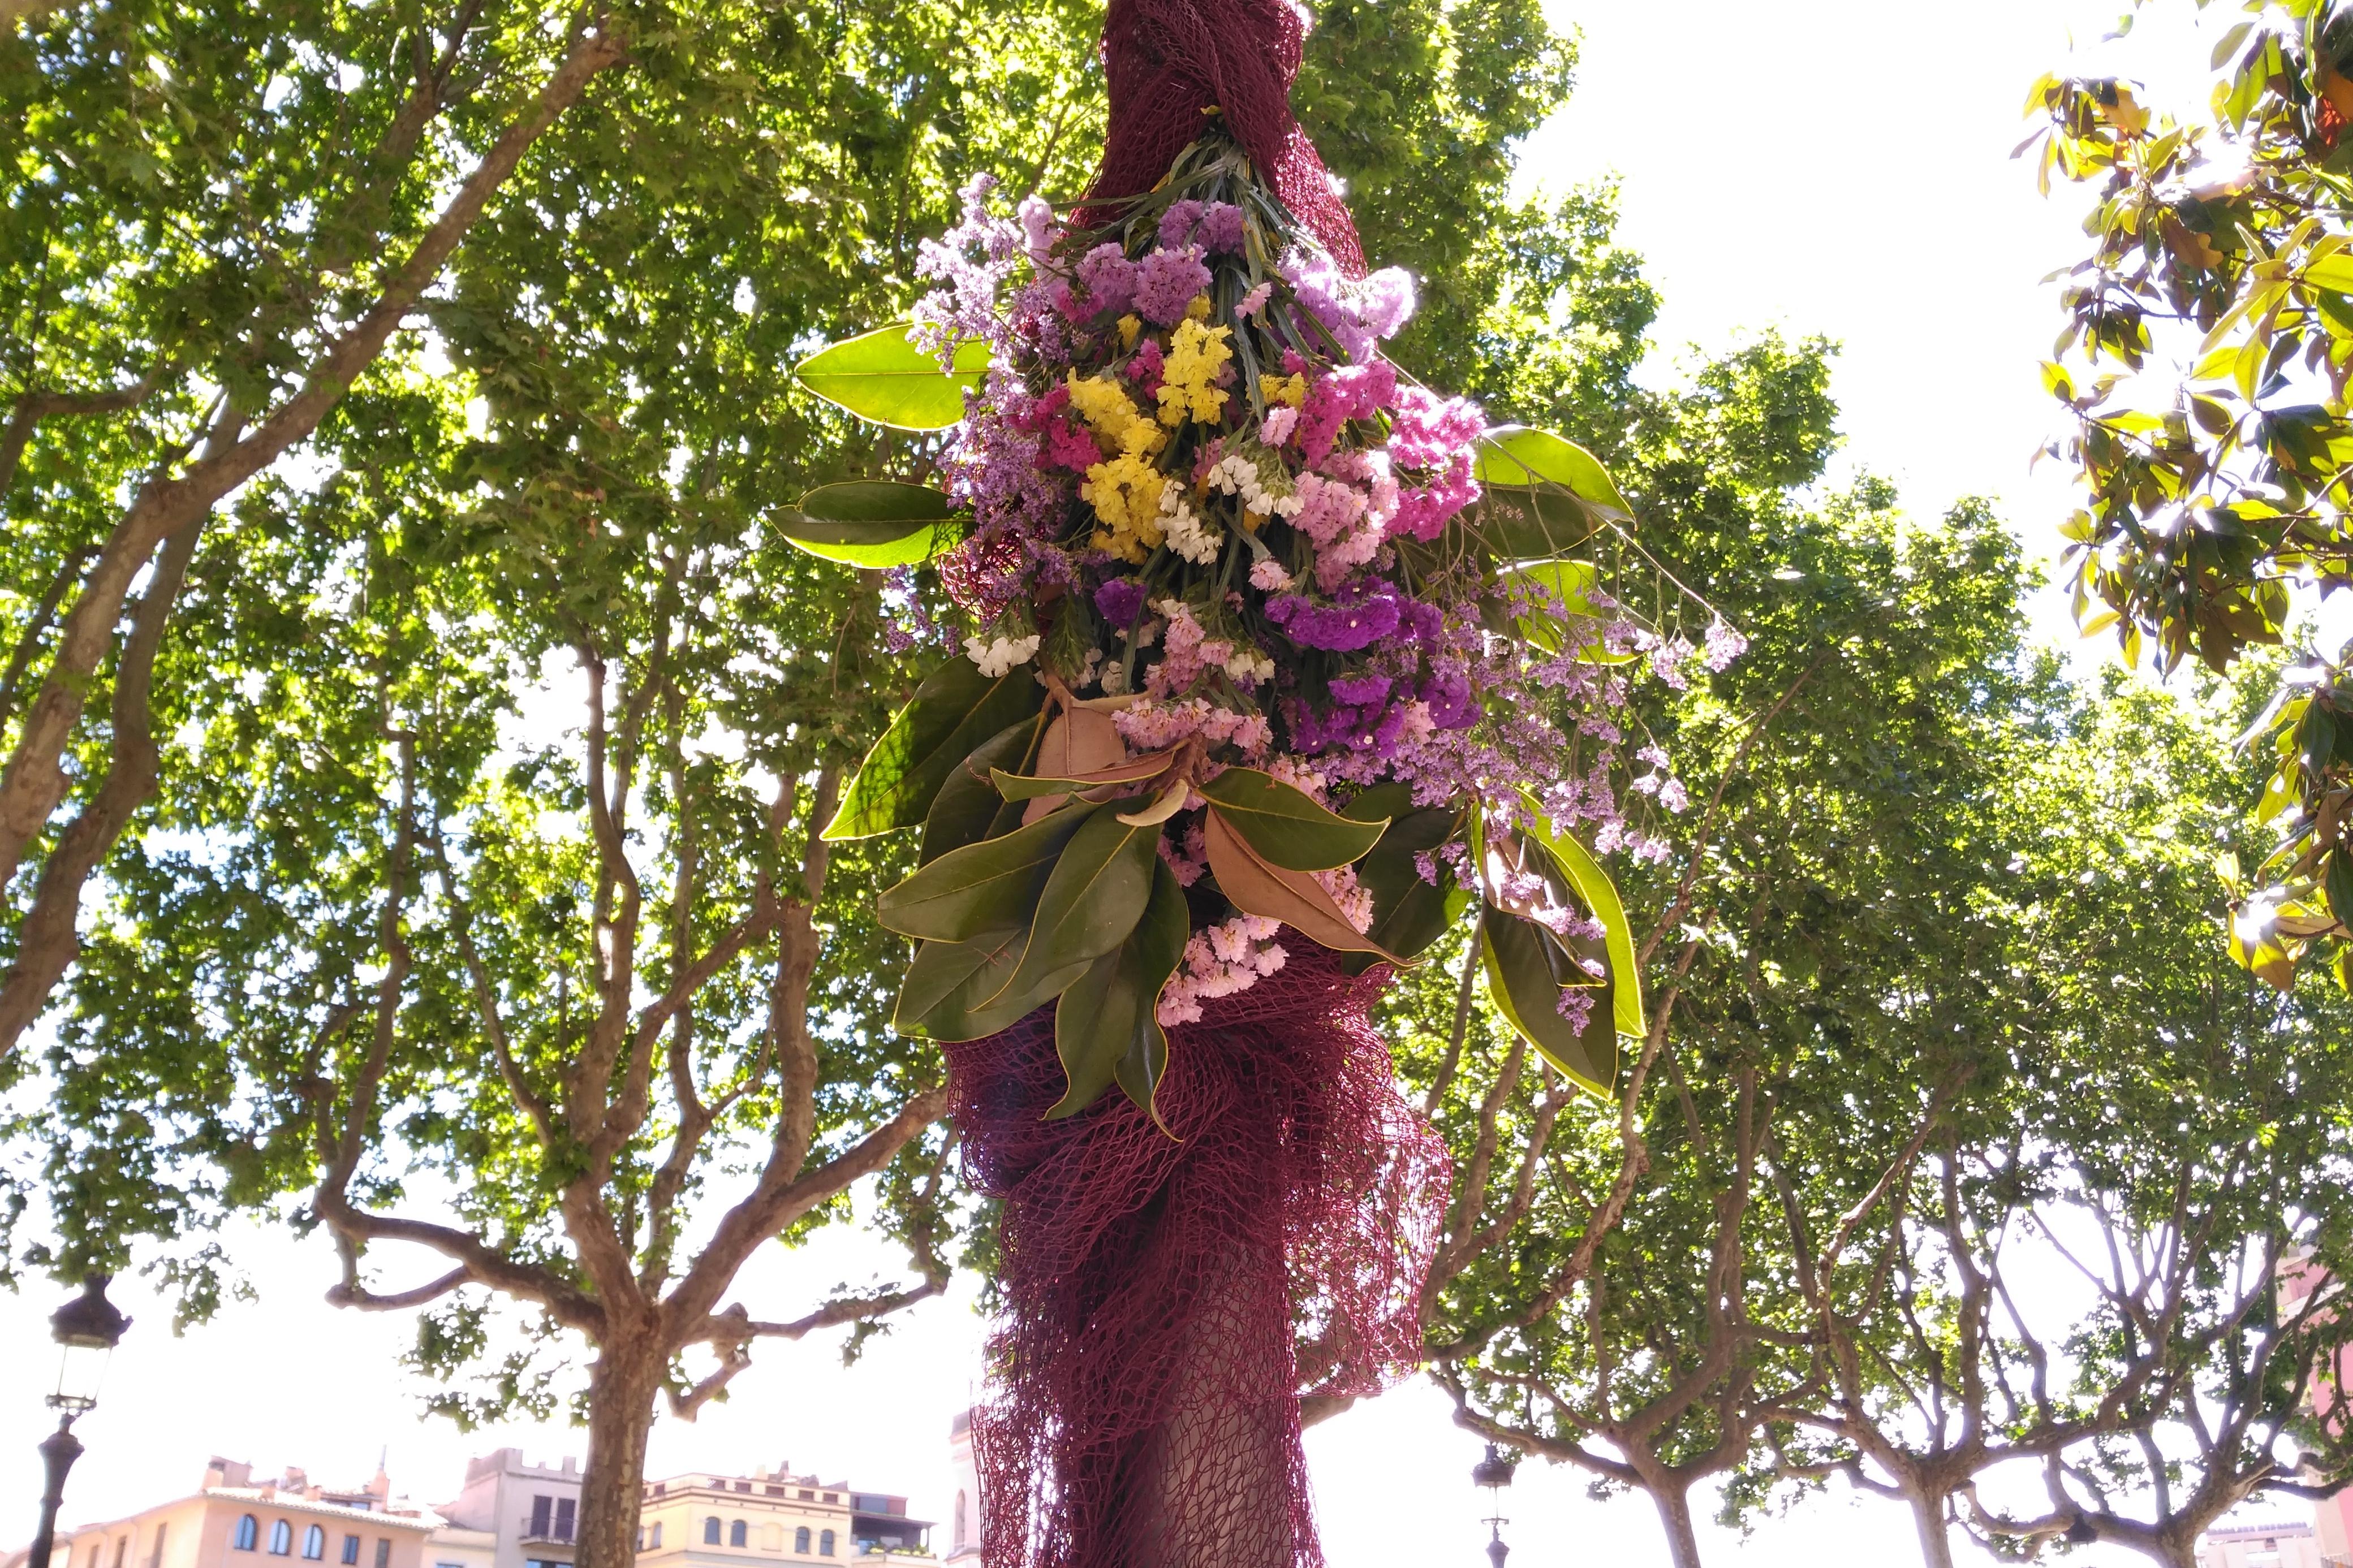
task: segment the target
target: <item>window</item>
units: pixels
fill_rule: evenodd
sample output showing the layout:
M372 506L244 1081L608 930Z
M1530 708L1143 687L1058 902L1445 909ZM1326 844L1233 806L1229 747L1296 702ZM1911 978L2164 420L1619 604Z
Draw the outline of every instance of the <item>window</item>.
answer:
M341 1563L346 1565L355 1565L360 1562L361 1539L358 1535L346 1533L343 1538Z
M374 1568L389 1568L391 1555L392 1542L389 1538L377 1538L374 1555Z
M250 1552L256 1550L258 1545L258 1522L255 1516L248 1513L240 1518L235 1531L234 1545L237 1550Z
M159 1568L162 1562L167 1524L158 1523L153 1542L149 1562L149 1568Z
M662 1543L662 1525L660 1521L655 1521L650 1528L649 1549L659 1550Z
M569 1542L573 1539L576 1510L576 1499L564 1498L556 1500L554 1510L554 1539L561 1542Z
M783 1548L783 1527L780 1523L770 1522L763 1525L760 1544L762 1551L772 1552L781 1552Z
M747 1521L739 1518L730 1524L728 1545L739 1548L747 1546Z
M733 1483L733 1490L740 1493L750 1493L753 1489L750 1481L739 1480Z
M282 1556L290 1554L292 1544L292 1533L290 1522L281 1519L274 1521L270 1529L269 1550L270 1554Z
M781 1497L786 1495L786 1489L779 1485L768 1484L764 1486L764 1490L766 1495Z
M798 1500L814 1500L815 1493L808 1489L799 1489L798 1494Z
M127 1562L131 1542L128 1534L118 1538L114 1558L114 1568L125 1568Z
M826 1492L822 1500L828 1503L838 1503L840 1500L839 1494L832 1492Z
M705 1544L716 1545L722 1542L722 1522L715 1515L706 1518L703 1534L703 1541Z
M529 1539L543 1540L549 1539L552 1527L552 1514L554 1500L550 1495L535 1495L532 1500L528 1534Z
M835 1555L836 1541L836 1531L828 1529L820 1533L819 1555L829 1557Z
M952 1549L959 1550L965 1544L967 1526L967 1494L960 1489L955 1500L953 1519L953 1535Z
M796 1531L794 1551L797 1554L806 1556L811 1552L812 1531L807 1527L801 1527Z
M324 1557L326 1536L322 1526L315 1523L308 1528L305 1532L301 1555L305 1560L319 1561Z

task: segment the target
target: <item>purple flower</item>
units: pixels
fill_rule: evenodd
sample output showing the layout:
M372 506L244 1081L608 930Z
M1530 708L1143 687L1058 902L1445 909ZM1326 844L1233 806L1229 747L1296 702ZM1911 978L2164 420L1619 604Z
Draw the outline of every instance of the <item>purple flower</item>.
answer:
M1157 232L1159 246L1168 249L1177 248L1189 241L1204 213L1204 205L1197 199L1187 198L1173 203L1163 216Z
M1135 267L1134 305L1146 319L1162 325L1172 325L1184 318L1191 300L1207 288L1210 277L1198 247L1189 245L1182 248L1155 251Z
M1368 275L1356 288L1363 324L1379 339L1391 338L1413 314L1417 302L1416 289L1411 276L1399 268L1387 268Z
M1353 706L1365 707L1380 703L1387 698L1394 681L1388 677L1371 674L1335 678L1329 684L1329 689L1336 701Z
M1116 242L1105 242L1091 249L1078 265L1078 278L1094 310L1116 313L1125 311L1134 300L1137 284L1137 269Z
M1225 203L1209 203L1202 210L1198 235L1210 254L1240 252L1244 247L1244 215L1240 205Z
M1385 591L1347 603L1321 607L1295 594L1270 598L1265 608L1269 620L1282 627L1297 645L1334 651L1356 651L1395 633L1400 618L1398 598Z
M1748 646L1746 637L1721 618L1713 619L1705 633L1703 664L1711 672L1722 671L1745 653Z
M1470 728L1480 717L1481 707L1472 695L1468 676L1459 668L1442 668L1425 680L1418 695L1429 706L1433 722L1440 731L1456 731Z
M1094 605L1106 623L1114 627L1124 629L1132 626L1145 598L1145 590L1139 583L1128 578L1114 578L1101 584L1095 591Z

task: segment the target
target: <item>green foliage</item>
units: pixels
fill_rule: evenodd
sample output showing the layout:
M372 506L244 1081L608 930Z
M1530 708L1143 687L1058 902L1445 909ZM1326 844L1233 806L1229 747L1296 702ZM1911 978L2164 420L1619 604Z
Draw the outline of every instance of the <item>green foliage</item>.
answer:
M2353 366L2353 213L2345 132L2353 106L2353 34L2342 14L2315 0L2254 5L2217 47L2211 124L2183 124L2153 113L2119 80L2043 78L2028 106L2048 121L2030 141L2046 192L2054 174L2094 188L2088 256L2071 270L2061 297L2069 320L2042 376L2074 427L2058 450L2078 468L2088 499L2063 528L2077 617L2087 632L2115 626L2127 662L2147 654L2168 669L2191 658L2223 671L2253 648L2288 640L2295 584L2332 594L2348 583L2353 451L2345 392ZM2311 647L2263 736L2279 758L2257 811L2282 837L2234 890L2233 953L2283 987L2308 948L2342 952L2348 930L2325 894L2351 773L2303 735L2333 724L2343 652Z

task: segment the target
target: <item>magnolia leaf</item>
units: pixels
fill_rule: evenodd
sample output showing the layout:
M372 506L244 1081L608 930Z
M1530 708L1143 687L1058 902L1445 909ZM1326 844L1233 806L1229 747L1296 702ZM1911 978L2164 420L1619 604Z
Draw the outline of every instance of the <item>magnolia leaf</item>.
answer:
M1271 866L1293 871L1330 870L1359 859L1377 843L1388 822L1352 820L1328 810L1303 792L1260 770L1233 766L1199 788L1223 819L1247 842L1257 856Z
M1519 561L1557 558L1586 544L1604 524L1599 511L1587 501L1560 490L1488 485L1476 506L1459 517L1456 524L1498 560Z
M1227 821L1221 810L1214 806L1205 814L1204 835L1209 869L1228 900L1245 912L1282 921L1319 944L1335 951L1370 952L1396 963L1404 962L1351 926L1329 894L1307 873L1269 866Z
M1128 751L1111 715L1098 710L1067 707L1048 727L1031 773L1044 779L1069 779L1101 769L1115 766L1128 760ZM1068 790L1042 794L1032 798L1024 820L1034 820L1067 796Z
M950 771L924 820L919 864L927 864L945 853L988 837L1003 803L989 779L997 767L1019 767L1028 758L1038 730L1038 717L1032 716L1006 728Z
M955 375L947 374L937 358L917 348L909 339L909 325L895 323L820 350L795 368L794 376L809 392L872 423L908 430L934 430L955 426L965 417L965 390L982 385L989 360L987 344L975 341L958 345L954 357Z
M1175 754L1164 751L1075 775L1051 776L1010 773L999 769L991 774L991 784L1004 799L1029 801L1107 785L1128 784L1151 780L1166 772Z
M1087 818L1058 858L1038 899L1030 951L1024 958L1025 972L1056 970L1097 958L1123 942L1142 917L1153 886L1158 827L1138 827L1120 822L1114 813L1101 808L1081 806Z
M924 1033L924 1019L951 999L975 1000L968 993L979 988L982 1000L1001 989L1018 960L1029 935L1024 928L991 931L962 942L926 942L920 943L902 980L892 1027L901 1034Z
M1617 1066L1617 1040L1610 1016L1610 998L1602 993L1615 986L1593 985L1554 932L1490 904L1482 923L1482 956L1492 998L1511 1026L1571 1080L1598 1096L1609 1095ZM1593 990L1593 1003L1584 1029L1578 1029L1558 1011L1564 993L1576 984Z
M1451 928L1470 901L1470 893L1441 867L1437 885L1423 879L1417 858L1452 839L1461 826L1461 812L1449 806L1413 810L1392 822L1377 847L1357 866L1358 883L1375 899L1375 919L1369 934L1385 948L1408 959L1418 957Z
M1472 475L1484 485L1530 489L1547 484L1559 487L1587 502L1616 513L1616 521L1630 521L1630 508L1601 463L1582 447L1554 433L1526 427L1506 426L1492 429L1477 441Z
M916 564L955 542L956 531L948 498L927 487L888 481L856 481L823 486L806 494L798 511L783 514L775 526L788 541L811 554L870 570Z
M965 942L986 931L1029 925L1060 856L1098 808L1080 804L1014 832L955 849L929 863L878 896L876 917L886 929L928 941Z
M2341 293L2353 294L2353 255L2342 251L2319 257L2305 268L2305 279L2312 286Z
M1167 1043L1155 1014L1160 994L1179 963L1190 931L1183 892L1174 875L1155 856L1152 885L1144 915L1120 946L1098 958L1061 996L1056 1010L1056 1047L1066 1075L1066 1095L1045 1114L1049 1120L1066 1118L1092 1105L1115 1081L1157 1122L1153 1096L1167 1065Z
M1605 951L1612 986L1615 1024L1620 1033L1641 1037L1648 1032L1641 990L1640 968L1633 933L1614 883L1596 858L1572 837L1555 832L1531 793L1520 792L1534 831L1593 916L1605 928Z
M1019 667L995 679L981 675L969 659L955 656L927 677L865 759L823 837L831 842L863 837L923 824L951 769L990 738L1039 710L1045 696L1032 671Z
M1190 781L1180 778L1166 787L1155 800L1140 812L1121 814L1120 821L1137 826L1156 826L1166 822L1185 807L1192 793Z

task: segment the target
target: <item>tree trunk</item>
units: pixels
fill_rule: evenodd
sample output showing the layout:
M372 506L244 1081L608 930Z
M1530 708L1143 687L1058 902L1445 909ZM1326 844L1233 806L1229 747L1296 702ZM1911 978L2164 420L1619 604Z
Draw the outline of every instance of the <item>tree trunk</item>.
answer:
M1915 1496L1910 1500L1915 1518L1925 1568L1954 1568L1954 1559L1941 1497L1930 1500Z
M1686 1486L1672 1479L1645 1485L1657 1507L1668 1542L1672 1568L1700 1568L1701 1561Z
M658 1339L649 1334L620 1339L601 1348L591 1373L589 1394L589 1435L575 1545L575 1561L580 1568L631 1568L635 1559L649 1431L667 1361Z

